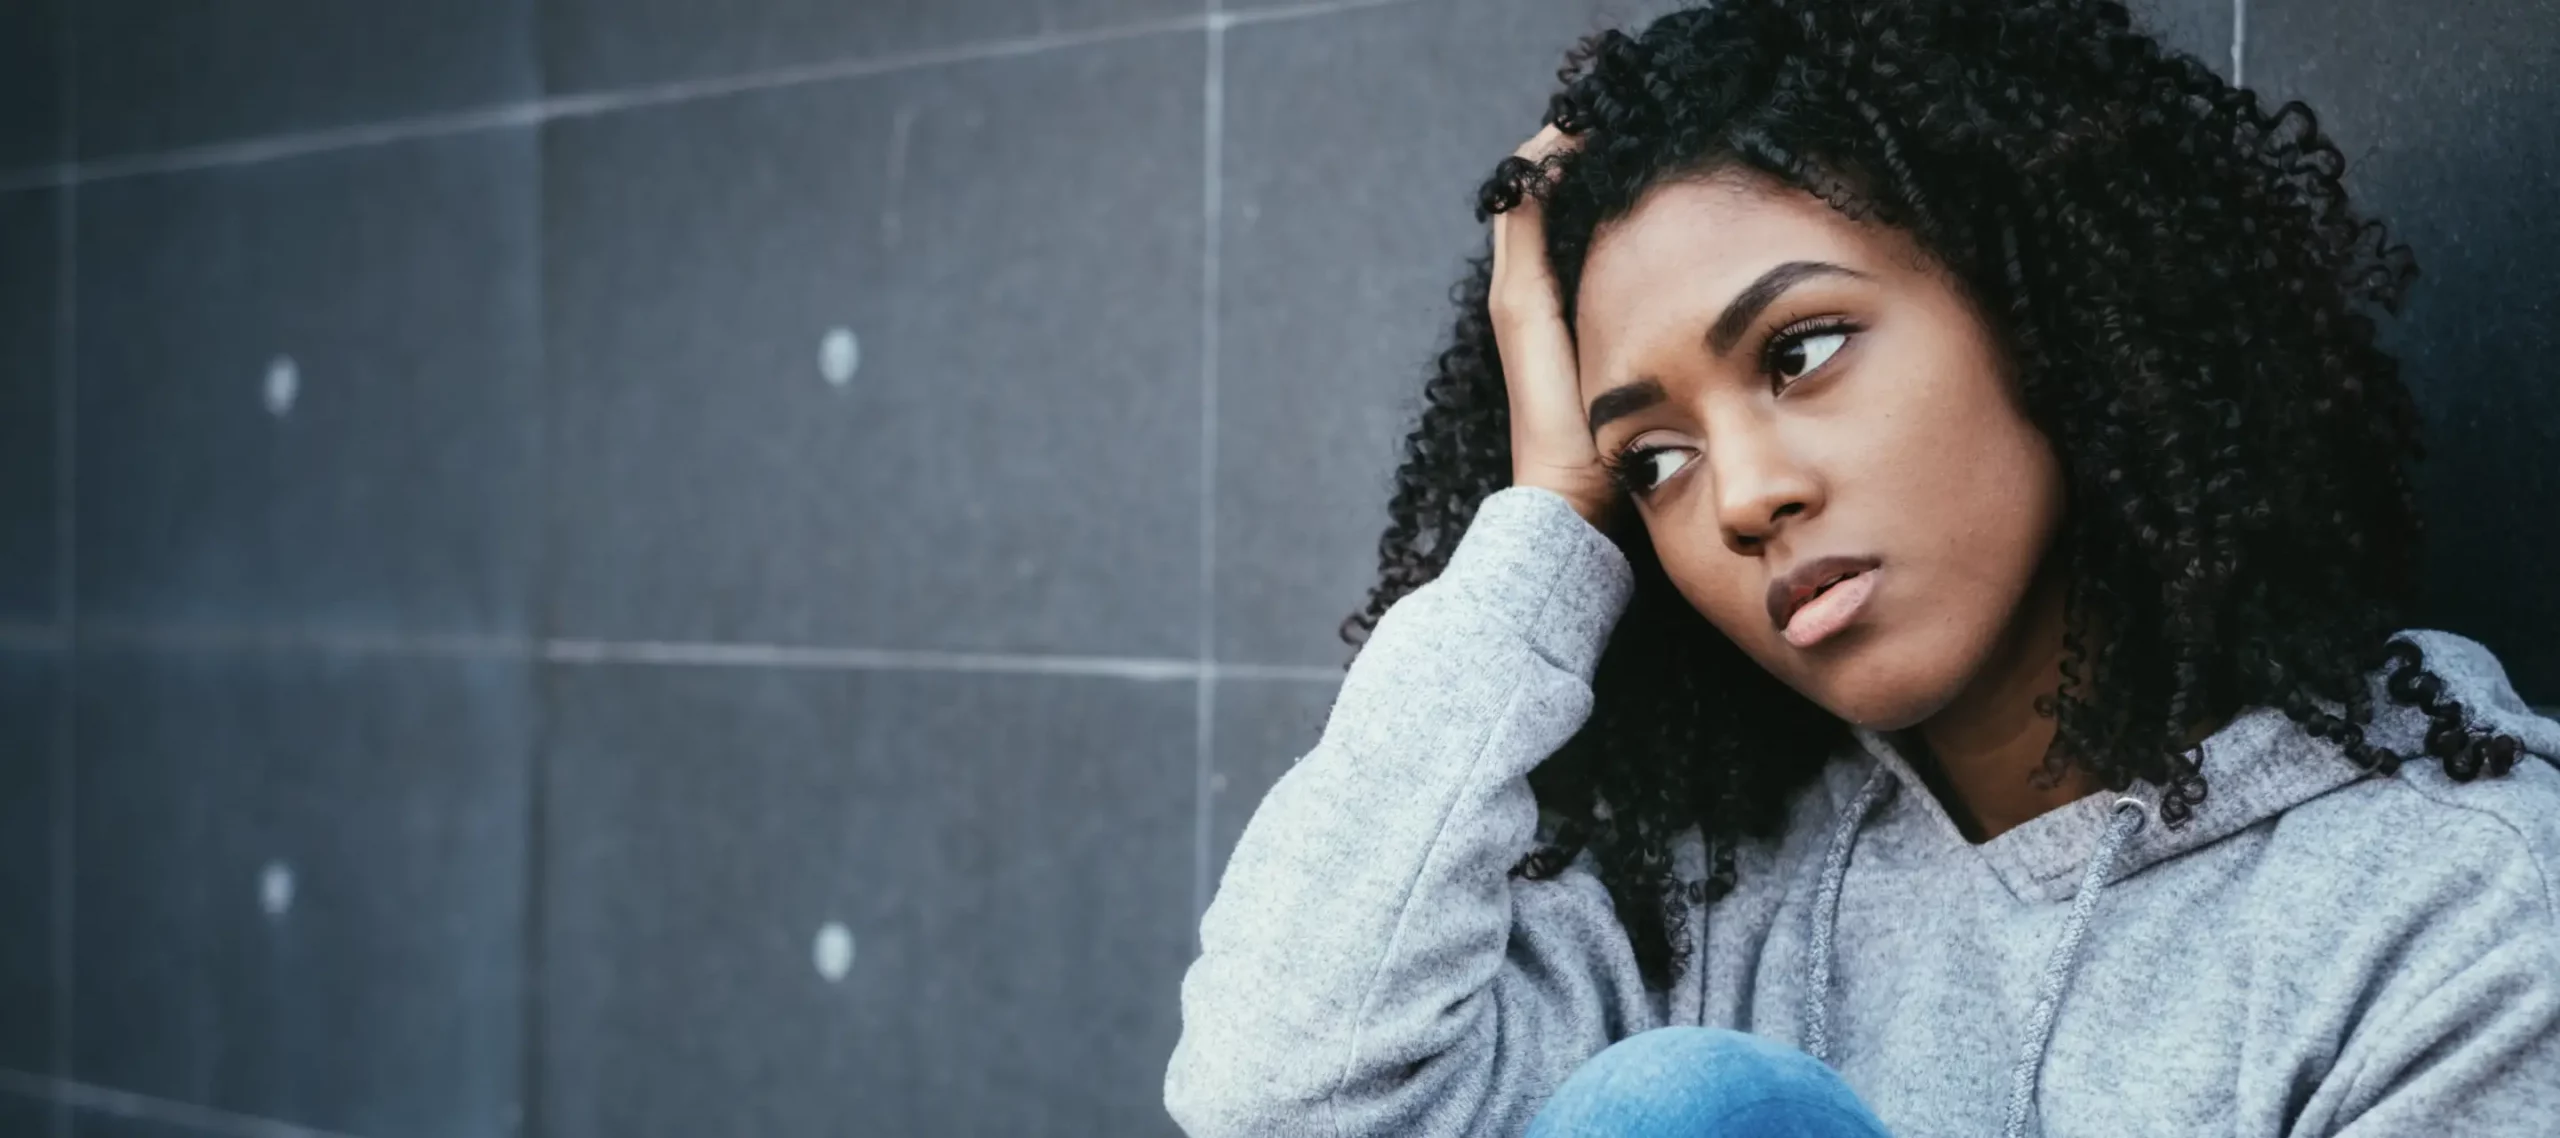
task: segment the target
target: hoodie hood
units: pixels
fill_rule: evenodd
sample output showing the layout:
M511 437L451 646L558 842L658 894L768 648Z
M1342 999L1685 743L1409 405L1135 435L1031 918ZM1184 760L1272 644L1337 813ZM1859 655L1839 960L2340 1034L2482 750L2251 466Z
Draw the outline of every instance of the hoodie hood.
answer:
M1980 848L1991 869L2023 900L2073 902L2041 975L2027 1040L2014 1064L2003 1138L2024 1135L2053 1021L2077 967L2080 945L2101 923L2094 919L2104 887L2156 863L2200 849L2334 789L2373 775L2354 766L2334 744L2312 737L2276 707L2249 708L2200 743L2206 801L2175 829L2157 821L2161 787L2142 780L2126 792L2092 794L2030 820ZM1840 807L1831 830L1816 889L1807 957L1803 1049L1828 1062L1828 1015L1839 894L1859 833L1881 805L1902 794L1928 801L1930 792L1894 735L1853 725L1854 761L1825 771ZM2519 763L2560 754L2560 723L2538 716L2514 691L2496 657L2474 640L2437 630L2409 629L2393 637L2413 643L2474 727L2512 736L2524 745ZM2422 760L2428 721L2422 710L2393 701L2385 688L2391 664L2368 676L2374 719L2365 729L2367 741ZM1934 801L1926 803L1952 842L1966 841ZM2342 706L2324 702L2324 710L2343 715Z

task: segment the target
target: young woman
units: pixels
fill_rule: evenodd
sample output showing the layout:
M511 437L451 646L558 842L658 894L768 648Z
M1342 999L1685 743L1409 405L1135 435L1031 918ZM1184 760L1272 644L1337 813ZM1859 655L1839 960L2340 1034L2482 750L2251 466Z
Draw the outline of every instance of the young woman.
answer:
M1725 0L1580 47L1544 131L1487 182L1494 249L1473 275L1397 482L1380 586L1346 631L1362 640L1320 741L1268 794L1241 837L1203 924L1165 1094L1191 1135L1274 1135L2515 1136L2560 1134L2560 724L2533 715L2483 645L2402 623L2418 586L2414 404L2374 331L2413 276L2407 253L2347 206L2338 153L2298 104L2273 110L2131 28L2122 6L2085 0Z

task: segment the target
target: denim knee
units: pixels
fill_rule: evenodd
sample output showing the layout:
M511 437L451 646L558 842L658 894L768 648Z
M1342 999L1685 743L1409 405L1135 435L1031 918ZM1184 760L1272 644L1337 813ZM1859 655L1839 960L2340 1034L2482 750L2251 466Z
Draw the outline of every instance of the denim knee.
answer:
M1529 1132L1531 1138L1579 1138L1606 1134L1618 1138L1886 1138L1883 1127L1832 1069L1800 1050L1736 1030L1674 1026L1640 1033L1612 1044L1575 1071L1540 1111Z

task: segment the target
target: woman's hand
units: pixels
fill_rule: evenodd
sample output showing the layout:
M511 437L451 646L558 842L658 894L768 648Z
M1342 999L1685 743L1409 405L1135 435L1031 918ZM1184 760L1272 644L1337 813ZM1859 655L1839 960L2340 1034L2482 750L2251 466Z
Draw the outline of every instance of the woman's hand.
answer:
M1525 194L1518 205L1494 217L1494 256L1489 308L1508 396L1515 485L1536 486L1562 495L1587 520L1599 525L1619 495L1598 458L1581 405L1574 342L1564 322L1560 294L1546 257L1541 200ZM1551 124L1514 152L1534 163L1575 144L1573 139Z

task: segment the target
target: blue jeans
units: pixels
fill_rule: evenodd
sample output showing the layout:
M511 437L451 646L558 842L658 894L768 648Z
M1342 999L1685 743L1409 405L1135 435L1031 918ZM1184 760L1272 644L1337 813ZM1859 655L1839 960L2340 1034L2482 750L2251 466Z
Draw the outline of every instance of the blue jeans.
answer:
M1742 1032L1716 1028L1672 1027L1638 1033L1609 1046L1573 1072L1533 1120L1527 1138L1887 1138L1889 1133L1832 1068L1799 1050Z

